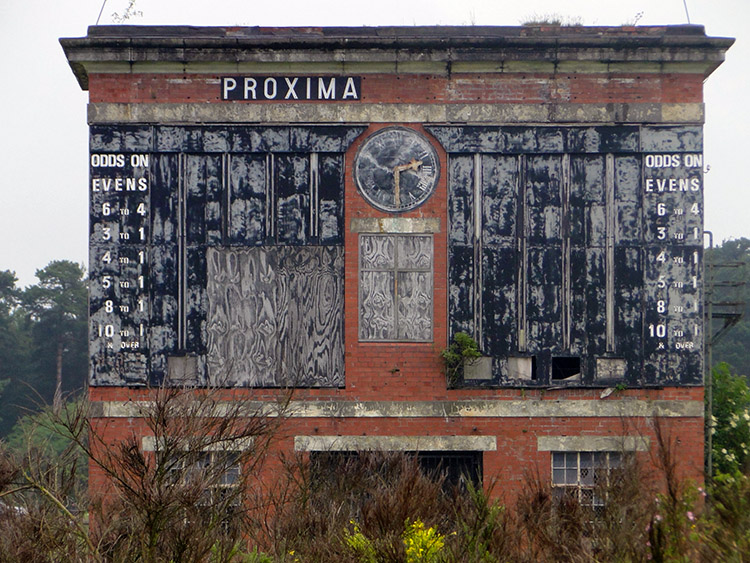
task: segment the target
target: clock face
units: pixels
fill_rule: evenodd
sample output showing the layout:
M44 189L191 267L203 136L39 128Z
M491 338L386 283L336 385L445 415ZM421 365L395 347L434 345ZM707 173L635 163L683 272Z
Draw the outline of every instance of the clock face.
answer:
M383 211L397 213L414 209L426 201L435 190L439 177L440 169L437 151L427 139L416 131L401 127L391 127L380 130L366 139L357 152L354 163L354 178L359 191L370 204Z

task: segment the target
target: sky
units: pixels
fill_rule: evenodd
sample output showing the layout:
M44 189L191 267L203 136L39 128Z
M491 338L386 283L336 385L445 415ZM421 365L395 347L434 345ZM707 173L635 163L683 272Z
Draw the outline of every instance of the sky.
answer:
M272 2L229 0L135 0L135 9L141 13L125 22L138 25L257 26L500 25L516 25L553 14L583 25L657 25L689 23L704 25L709 36L737 38L735 45L728 51L726 61L705 83L706 118L703 162L710 168L705 177L705 228L713 232L715 242L750 236L750 186L743 170L749 160L747 136L750 128L750 104L746 103L750 56L750 0L533 0L519 1L499 0L381 0L374 2L310 0L276 0ZM86 115L87 93L80 90L57 40L61 37L83 37L101 14L100 25L113 24L128 8L129 0L107 0L102 11L102 0L0 0L0 139L0 270L15 270L20 288L36 282L35 272L53 260L66 259L86 264L88 220L88 149Z

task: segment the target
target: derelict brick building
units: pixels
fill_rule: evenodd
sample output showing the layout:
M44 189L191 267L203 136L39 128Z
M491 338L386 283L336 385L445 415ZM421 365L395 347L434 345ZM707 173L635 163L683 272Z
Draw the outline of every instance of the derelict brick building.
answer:
M700 480L703 462L703 238L702 83L721 61L732 40L707 37L701 26L611 27L208 28L107 26L90 28L87 37L61 40L73 71L90 98L90 396L96 407L94 423L116 438L139 428L133 401L148 400L148 387L169 383L239 388L261 402L287 386L298 387L283 449L302 451L406 450L461 464L514 490L528 468L536 467L562 485L585 485L560 480L552 469L580 469L591 456L607 464L608 452L653 448L651 416L679 435L681 471ZM475 337L484 356L448 382L439 353L459 331Z

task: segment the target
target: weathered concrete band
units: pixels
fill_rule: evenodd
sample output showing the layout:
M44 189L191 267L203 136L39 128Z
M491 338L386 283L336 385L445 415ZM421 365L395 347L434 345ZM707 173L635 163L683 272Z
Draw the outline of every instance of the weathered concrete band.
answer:
M356 233L435 233L440 232L440 218L352 218L350 226L351 232Z
M493 436L295 436L294 441L295 451L309 452L324 451L413 451L419 452L432 451L497 451L497 439Z
M613 451L617 452L624 451L650 451L650 438L641 436L585 436L538 436L537 441L537 451Z
M248 437L239 438L217 442L213 442L200 446L200 451L243 451L252 448L254 444L254 438L250 436ZM162 450L166 446L163 437L158 443L155 436L143 436L141 440L141 445L142 451L149 452L157 450L157 445L160 445ZM194 449L194 446L186 441L184 444L181 444L181 449L185 451L190 451Z
M565 103L543 104L371 104L337 103L315 104L183 103L90 103L88 107L88 124L122 123L199 124L214 123L262 123L266 124L307 123L382 123L415 122L435 124L546 124L550 123L591 124L689 123L701 125L704 121L704 105L700 103L599 103L585 104Z
M285 409L271 402L249 401L242 405L248 415L277 416L282 415L297 418L478 418L484 417L503 418L597 417L610 418L632 417L703 418L704 406L702 401L666 400L542 400L531 399L525 400L398 401L292 401ZM153 403L148 401L94 401L91 408L91 418L111 418L148 416L149 409L153 408ZM215 417L227 411L217 404Z

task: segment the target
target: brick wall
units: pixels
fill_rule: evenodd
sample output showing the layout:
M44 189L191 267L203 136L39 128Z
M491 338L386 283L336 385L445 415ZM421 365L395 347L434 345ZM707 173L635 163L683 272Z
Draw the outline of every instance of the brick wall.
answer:
M494 75L457 74L450 77L427 75L389 75L369 74L362 77L362 103L508 103L534 104L553 102L592 103L687 103L702 102L703 74L619 74L615 76L598 74L561 74L555 75L506 73ZM132 103L196 103L200 102L243 103L247 102L220 102L220 77L215 75L109 74L90 74L89 102ZM259 101L254 103L278 104L284 101ZM313 100L294 103L318 103Z
M440 231L434 235L434 340L430 343L380 343L358 342L358 235L349 230L352 218L389 216L369 206L359 195L352 179L351 165L359 145L369 135L387 125L407 125L430 137L419 124L384 123L371 126L347 151L346 206L345 354L346 368L346 389L300 389L293 394L296 400L381 401L532 400L551 401L589 400L594 401L666 400L703 402L703 388L676 388L625 390L600 399L601 389L522 390L516 389L447 389L439 352L447 344L447 166L445 152L440 153L442 171L436 193L422 206L401 216L408 218L428 217L440 219ZM497 451L484 452L485 482L500 481L495 494L513 496L522 485L526 472L538 469L540 475L550 475L550 452L538 451L537 440L539 436L601 436L646 435L655 444L654 424L646 417L625 418L617 417L425 417L397 416L376 418L347 418L325 417L292 418L285 424L280 449L289 451L295 435L347 436L378 435L409 436L497 436ZM362 103L495 103L537 104L551 102L594 103L619 102L677 103L702 101L702 74L543 75L510 73L491 75L461 74L450 76L365 74L362 81ZM118 103L247 103L219 101L219 76L199 75L119 74L90 74L90 101ZM683 475L702 480L703 418L695 416L660 419L667 434L676 440ZM105 442L115 442L146 431L141 421L129 417L95 418L93 429L102 432ZM148 400L148 390L99 387L89 389L92 402ZM226 390L227 398L273 399L281 392L267 389ZM102 486L105 478L94 466L89 479L93 488Z

